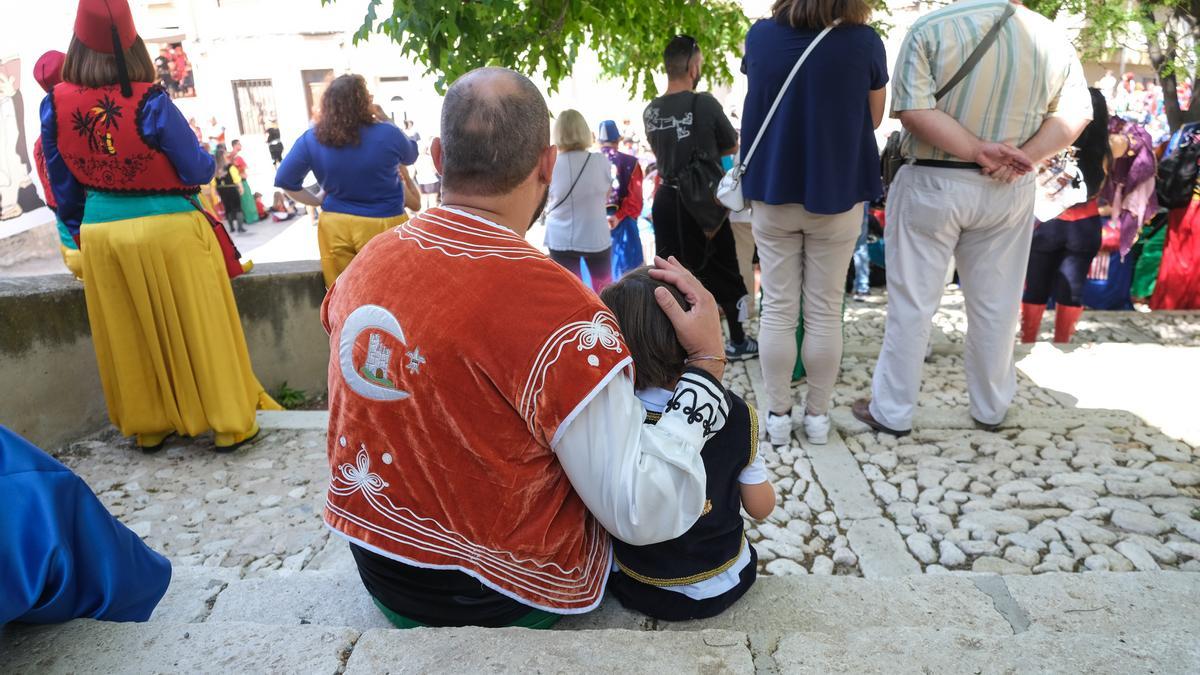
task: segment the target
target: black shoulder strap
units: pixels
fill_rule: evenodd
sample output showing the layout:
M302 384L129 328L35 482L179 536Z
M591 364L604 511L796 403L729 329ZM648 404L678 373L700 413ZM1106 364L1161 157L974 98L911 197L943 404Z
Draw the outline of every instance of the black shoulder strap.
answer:
M1015 12L1015 7L1009 2L1003 13L983 38L981 42L969 56L966 61L948 82L935 93L935 99L940 100L969 74L995 42L1001 29L1008 20Z
M572 183L567 193L550 208L549 211L553 211L559 207L562 204L567 201L581 178L592 155L592 153L588 152L580 171Z

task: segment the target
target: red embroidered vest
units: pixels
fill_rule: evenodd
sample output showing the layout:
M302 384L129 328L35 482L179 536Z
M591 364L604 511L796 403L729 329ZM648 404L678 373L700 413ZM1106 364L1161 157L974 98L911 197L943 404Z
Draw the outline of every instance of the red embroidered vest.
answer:
M163 90L156 84L132 82L133 96L129 98L121 97L119 85L94 88L87 88L66 82L56 85L51 95L57 128L57 146L60 154L79 183L89 189L108 192L143 194L196 194L200 186L185 185L167 156L146 142L141 131L143 109L150 96Z
M50 184L43 150L40 135L35 141L33 149L36 170L45 195L45 201L48 207L52 210L57 210L57 205Z
M558 613L586 613L599 603L612 562L608 535L586 509L551 449L561 433L596 391L632 363L613 317L595 296L574 277L508 229L458 211L437 207L372 240L328 293L322 315L331 340L328 454L332 472L325 513L326 524L352 541L388 557L417 567L460 570L524 604Z

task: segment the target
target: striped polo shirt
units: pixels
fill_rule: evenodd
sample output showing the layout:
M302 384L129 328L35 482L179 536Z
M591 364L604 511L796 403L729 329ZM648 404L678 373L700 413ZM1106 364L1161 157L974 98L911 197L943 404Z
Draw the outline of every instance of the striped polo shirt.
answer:
M976 67L939 102L934 93L955 74L1008 6L1007 0L963 0L925 15L914 23L899 52L892 81L892 116L908 110L940 109L957 119L963 126L981 139L1020 146L1035 134L1047 116L1057 115L1091 117L1091 101L1080 60L1066 33L1042 15L1019 6ZM905 132L902 148L904 155L921 159L960 160L912 136Z

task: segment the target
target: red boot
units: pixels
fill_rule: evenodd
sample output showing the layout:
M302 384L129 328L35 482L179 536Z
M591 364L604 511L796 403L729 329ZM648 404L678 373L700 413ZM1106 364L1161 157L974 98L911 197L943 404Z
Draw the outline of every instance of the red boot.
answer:
M1083 311L1083 306L1073 306L1057 305L1055 309L1055 315L1056 313L1054 343L1069 343L1075 331L1076 324Z
M1040 331L1040 327L1046 304L1038 304L1022 303L1021 328L1022 335L1021 340L1022 343L1032 343L1036 341Z

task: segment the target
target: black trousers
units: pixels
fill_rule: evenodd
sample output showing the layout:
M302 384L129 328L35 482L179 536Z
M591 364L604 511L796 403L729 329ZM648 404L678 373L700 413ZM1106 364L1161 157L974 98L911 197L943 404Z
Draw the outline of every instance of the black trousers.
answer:
M1074 221L1052 220L1038 225L1034 232L1027 272L1023 302L1030 304L1046 304L1052 296L1057 305L1074 306L1083 306L1083 292L1091 263L1099 251L1102 239L1102 222L1099 215Z
M718 596L701 600L696 600L682 594L637 581L619 571L613 572L609 579L608 590L625 607L661 620L672 621L681 621L708 618L719 615L745 594L755 581L757 572L757 553L751 545L750 549L751 561L741 572L738 585Z
M684 206L678 192L674 187L663 184L657 192L652 207L652 215L655 238L656 255L665 258L673 255L699 279L725 313L731 340L737 344L745 339L744 331L738 320L738 303L748 293L738 267L734 236L728 220L723 223L715 235L709 239Z
M684 207L676 189L664 184L659 189L652 207L652 216L655 235L656 255L664 258L673 255L694 273L720 304L739 301L747 292L738 268L735 240L727 219L711 240L706 237L703 231Z
M235 230L240 224L245 222L241 204L241 197L236 187L232 186L217 186L218 195L224 207L225 219L231 232Z

